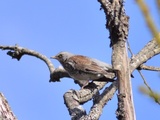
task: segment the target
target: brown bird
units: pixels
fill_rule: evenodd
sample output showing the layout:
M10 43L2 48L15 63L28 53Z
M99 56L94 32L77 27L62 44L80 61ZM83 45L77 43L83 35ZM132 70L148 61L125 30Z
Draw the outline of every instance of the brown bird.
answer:
M57 59L59 61L70 76L71 77L76 80L81 81L85 81L85 84L81 87L84 88L87 84L88 86L89 80L95 80L104 77L108 78L110 72L114 72L111 65L108 64L103 62L96 59L90 58L86 56L79 55L75 55L71 53L67 52L61 52L56 55L57 56L53 56L50 58Z

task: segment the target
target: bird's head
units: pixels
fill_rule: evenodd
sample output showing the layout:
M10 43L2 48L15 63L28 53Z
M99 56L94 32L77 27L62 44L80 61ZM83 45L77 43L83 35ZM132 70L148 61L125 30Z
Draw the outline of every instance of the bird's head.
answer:
M50 57L53 59L55 59L62 63L68 59L72 56L73 56L73 54L68 52L61 52L59 53L55 56Z

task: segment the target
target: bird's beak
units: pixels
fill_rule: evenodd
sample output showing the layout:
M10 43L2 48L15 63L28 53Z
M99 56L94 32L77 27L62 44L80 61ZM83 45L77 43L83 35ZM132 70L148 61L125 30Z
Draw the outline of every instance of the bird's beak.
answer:
M57 59L57 57L56 56L52 56L49 58L53 59Z

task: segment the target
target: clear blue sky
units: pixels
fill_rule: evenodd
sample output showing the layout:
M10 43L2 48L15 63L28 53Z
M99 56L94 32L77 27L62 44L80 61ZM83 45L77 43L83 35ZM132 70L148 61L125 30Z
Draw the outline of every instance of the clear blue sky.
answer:
M111 49L109 46L108 32L105 28L105 16L103 10L100 12L100 4L95 0L77 0L79 1L71 0L68 1L64 0L59 1L51 0L1 0L0 3L0 45L13 45L17 43L21 46L40 52L48 57L56 54L61 51L69 51L78 54L86 55L106 62L111 64ZM69 120L70 118L69 114L64 104L63 98L63 94L70 89L74 89L78 90L79 86L70 79L63 78L60 83L49 83L49 71L46 65L41 60L29 56L25 56L19 61L13 60L8 56L6 55L6 51L0 51L1 67L0 72L0 90L6 97L13 111L19 120ZM152 37L145 23L141 13L134 0L127 0L125 4L126 12L130 17L130 21L129 42L134 54L136 54ZM138 90L139 85L143 85L143 81L137 71L132 74L136 77L132 81L133 84L134 100L137 118L139 120L149 120L153 119L157 120L160 119L159 106L146 96L142 95ZM113 101L109 101L103 112L100 120L104 120L108 118L111 120L115 120L115 111L117 107L117 98L115 94ZM160 79L159 74L155 72L143 71L150 86L155 90L160 92ZM158 13L156 10L155 1L147 0L154 20L157 23L157 27L160 27L160 20L158 17ZM146 63L149 65L160 66L160 57L158 56ZM92 103L92 101L84 105L88 112ZM52 60L53 63L57 68L59 65L58 61Z

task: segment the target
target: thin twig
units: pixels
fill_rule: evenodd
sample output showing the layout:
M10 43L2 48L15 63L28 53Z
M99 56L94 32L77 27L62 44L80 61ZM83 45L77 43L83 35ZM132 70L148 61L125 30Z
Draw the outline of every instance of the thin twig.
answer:
M144 77L140 70L138 70L138 71L142 78L144 82L144 83L151 92L154 93L150 87L147 83L147 82Z
M133 57L133 53L130 46L128 39L127 42L128 49L132 57Z
M148 95L152 98L154 99L154 101L160 105L160 98L159 100L160 96L160 95L154 92L148 84L141 72L139 69L138 71L142 78L144 82L144 83L148 89L147 91L145 88L141 87L140 90L144 92L143 93L147 94ZM149 90L149 91L148 92L148 90Z

